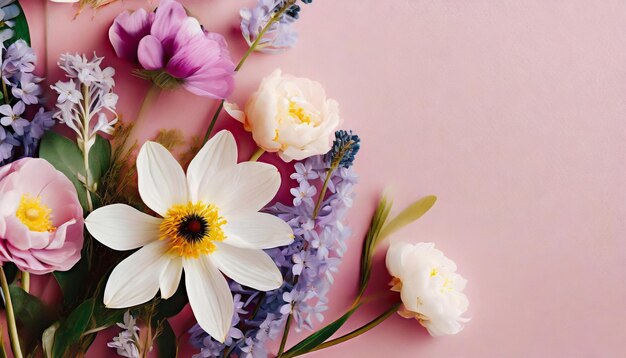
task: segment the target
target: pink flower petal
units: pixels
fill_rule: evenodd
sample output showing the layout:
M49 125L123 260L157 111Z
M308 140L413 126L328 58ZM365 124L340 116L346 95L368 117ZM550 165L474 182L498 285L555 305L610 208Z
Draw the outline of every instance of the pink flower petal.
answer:
M161 41L166 53L171 53L174 39L187 15L183 6L178 2L171 0L162 0L157 8L155 18L151 30L151 34Z
M156 70L160 69L164 67L164 51L160 41L156 37L152 35L148 35L142 39L139 43L138 50L138 58L140 63L144 69L149 70Z
M109 39L118 57L133 61L138 61L137 48L139 43L142 38L150 33L151 26L154 20L155 14L151 12L149 14L145 9L140 9L131 13L127 12L123 12L116 17L113 24L109 30Z

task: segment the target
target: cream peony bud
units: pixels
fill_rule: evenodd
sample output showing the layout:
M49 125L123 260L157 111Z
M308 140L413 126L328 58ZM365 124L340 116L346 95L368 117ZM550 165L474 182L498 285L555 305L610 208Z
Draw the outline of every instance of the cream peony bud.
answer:
M441 251L435 248L433 243L424 243L412 244L401 242L392 243L388 250L386 258L386 265L392 277L392 291L400 292L403 306L397 313L406 318L415 318L425 327L432 336L453 335L463 330L463 324L469 320L462 317L469 305L468 297L463 293L467 281L456 272L456 264L445 256Z
M321 84L311 80L282 74L279 68L263 80L258 90L251 96L246 105L244 111L240 110L235 104L225 102L225 110L234 118L243 123L246 130L251 132L256 143L259 147L269 152L278 152L283 161L301 160L314 155L325 154L330 150L334 132L340 123L338 103L334 100L328 99Z

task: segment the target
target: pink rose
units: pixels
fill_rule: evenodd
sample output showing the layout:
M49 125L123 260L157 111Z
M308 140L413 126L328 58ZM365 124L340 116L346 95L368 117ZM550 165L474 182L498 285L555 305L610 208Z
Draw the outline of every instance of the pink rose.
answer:
M43 274L55 271L66 271L73 267L80 258L83 241L83 211L78 199L76 190L68 178L43 159L26 158L0 167L0 262L14 262L20 270L36 274Z

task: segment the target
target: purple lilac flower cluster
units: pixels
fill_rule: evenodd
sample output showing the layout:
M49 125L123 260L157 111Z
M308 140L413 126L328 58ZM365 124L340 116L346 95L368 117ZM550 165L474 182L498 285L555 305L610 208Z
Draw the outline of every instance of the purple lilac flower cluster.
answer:
M0 166L20 158L33 156L36 152L38 144L45 131L53 126L52 112L46 111L40 104L42 103L40 83L43 79L34 75L36 56L33 49L22 39L13 42L7 49L2 43L2 62L1 66L2 88L0 99Z
M263 29L279 9L285 6L289 6L280 19L270 25L269 29L264 32L255 49L255 50L268 53L283 51L294 46L298 38L298 34L292 25L299 18L300 7L292 1L291 6L287 0L259 0L254 8L250 9L243 9L240 11L241 21L241 30L245 40L249 45L253 44L261 33ZM306 4L311 3L311 0L303 0L302 2Z
M277 204L267 210L289 223L294 230L295 240L290 246L266 250L283 273L285 283L277 290L266 292L255 291L233 282L229 285L235 296L235 312L231 331L224 344L215 341L196 324L190 331L192 344L202 350L194 357L207 357L228 356L232 353L241 357L267 357L266 343L280 338L287 317L292 313L296 330L309 329L324 319L323 313L327 308L327 295L346 250L346 241L351 235L350 229L343 224L354 197L353 187L358 180L352 168L341 167L331 172L328 182L328 194L321 203L317 218L313 219L318 189L326 179L331 163L331 158L322 155L310 158L295 165L295 172L291 176L299 185L291 190L293 205Z

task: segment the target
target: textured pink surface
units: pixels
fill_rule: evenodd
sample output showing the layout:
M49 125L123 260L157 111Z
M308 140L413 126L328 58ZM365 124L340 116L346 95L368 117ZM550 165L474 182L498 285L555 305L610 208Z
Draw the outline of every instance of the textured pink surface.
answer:
M296 48L279 56L254 55L241 72L234 98L241 102L274 67L282 67L285 71L319 80L341 104L345 127L355 129L364 141L356 166L362 178L350 223L356 232L333 292L328 318L334 319L353 300L361 240L379 192L389 184L394 190L398 208L431 192L440 196L436 207L418 223L396 235L401 240L432 241L456 262L467 279L471 321L459 336L433 339L417 323L394 317L366 336L315 356L553 357L557 356L614 357L626 355L626 285L626 146L626 3L622 1L414 0L384 1L364 0L318 1L305 8L299 22L300 42ZM74 12L69 5L48 4L47 69L50 80L57 80L61 73L54 65L59 54L66 51L93 52L107 56L105 63L116 67L121 112L127 120L135 116L148 84L130 76L131 66L115 58L106 38L109 23L122 9L148 5L145 1L122 1L95 13L88 9L75 21L71 21ZM216 103L181 92L163 94L150 116L151 128L181 128L191 135L205 129ZM246 50L236 30L239 8L253 1L201 0L184 2L209 30L224 32L236 60ZM44 1L25 1L37 52L44 57ZM231 128L246 143L240 143L241 159L253 152L249 137L237 124L223 116L218 126ZM386 290L387 273L379 260L372 291ZM384 307L373 304L361 311L349 328L372 317ZM179 331L192 325L189 309L175 323ZM103 349L88 354L95 357L112 353ZM143 139L155 133L146 129ZM94 344L105 345L103 337ZM183 348L183 357L192 351Z

